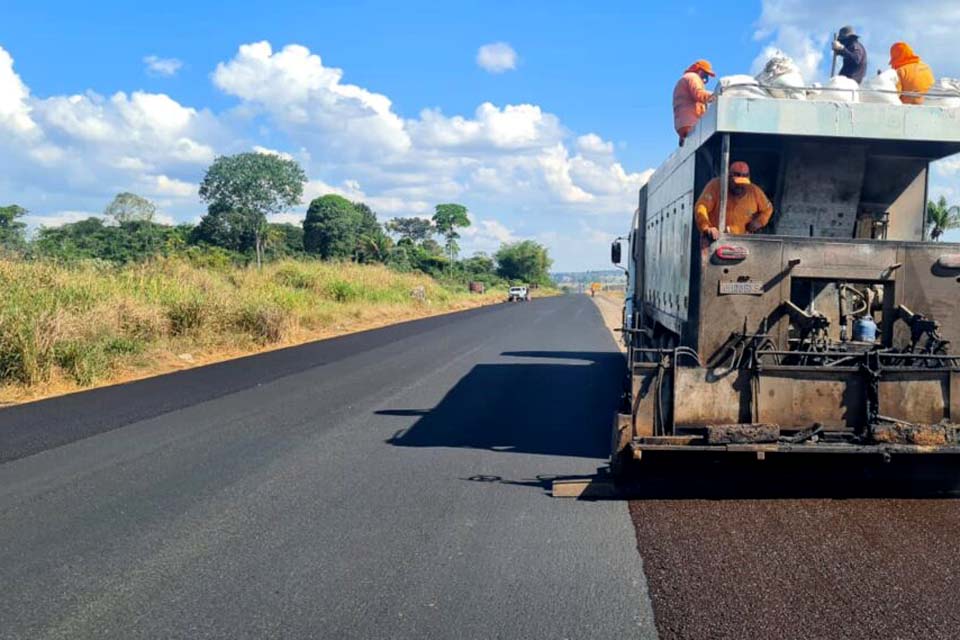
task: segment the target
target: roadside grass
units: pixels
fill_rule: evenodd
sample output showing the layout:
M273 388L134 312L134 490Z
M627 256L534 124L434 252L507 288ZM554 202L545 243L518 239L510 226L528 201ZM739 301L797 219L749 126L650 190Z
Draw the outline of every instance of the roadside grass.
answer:
M399 321L502 301L505 291L491 290L481 296L442 285L427 275L396 272L379 265L290 260L268 264L261 270L251 267L199 267L177 258L163 258L144 263L118 266L98 261L65 264L0 259L0 405L102 384L117 382Z

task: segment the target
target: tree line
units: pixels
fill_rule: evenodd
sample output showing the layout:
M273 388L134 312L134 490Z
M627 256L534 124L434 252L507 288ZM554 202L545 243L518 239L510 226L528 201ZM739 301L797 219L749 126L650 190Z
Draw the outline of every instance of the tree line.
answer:
M548 284L551 261L546 248L531 240L503 244L493 256L479 253L467 258L460 258L460 232L471 225L466 206L454 203L437 204L431 218L399 217L381 224L375 211L363 202L354 202L334 193L312 199L301 225L269 222L269 216L290 210L301 202L307 177L296 161L264 153L247 153L218 157L207 170L198 193L208 209L197 224L166 225L158 221L156 204L133 193L119 193L105 208L104 215L56 227L42 227L28 240L25 225L20 219L29 212L16 204L0 208L0 249L29 258L51 258L63 260L100 259L121 264L160 255L182 255L191 260L212 266L251 262L257 263L288 257L379 263L400 271L420 271L445 281L480 281L490 285L503 281Z

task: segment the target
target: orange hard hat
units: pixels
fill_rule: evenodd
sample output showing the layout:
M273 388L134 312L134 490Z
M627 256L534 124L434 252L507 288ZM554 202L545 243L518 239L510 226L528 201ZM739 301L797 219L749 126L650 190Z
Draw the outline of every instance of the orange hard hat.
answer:
M751 184L749 165L745 162L741 161L731 163L730 168L730 172L734 183L740 185L747 185Z
M701 71L714 78L716 75L713 70L711 63L703 58L694 62L691 66L687 68L686 72L697 72Z

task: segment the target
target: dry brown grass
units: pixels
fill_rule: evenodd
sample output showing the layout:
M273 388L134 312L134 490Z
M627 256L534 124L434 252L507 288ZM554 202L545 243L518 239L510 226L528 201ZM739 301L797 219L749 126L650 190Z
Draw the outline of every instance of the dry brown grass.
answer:
M262 268L205 269L174 259L162 259L147 263L120 267L93 262L67 266L38 262L0 260L0 391L0 404L11 404L74 391L86 387L112 384L285 346L501 301L505 293L495 290L479 296L447 288L423 274L401 274L379 266L286 260ZM422 287L425 295L421 301L410 293Z

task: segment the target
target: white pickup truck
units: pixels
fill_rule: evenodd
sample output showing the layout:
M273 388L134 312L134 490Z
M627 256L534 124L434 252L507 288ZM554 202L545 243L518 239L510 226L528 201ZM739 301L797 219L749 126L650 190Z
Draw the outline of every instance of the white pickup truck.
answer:
M508 295L508 302L525 301L530 301L531 297L528 288L524 286L515 286L509 288Z

